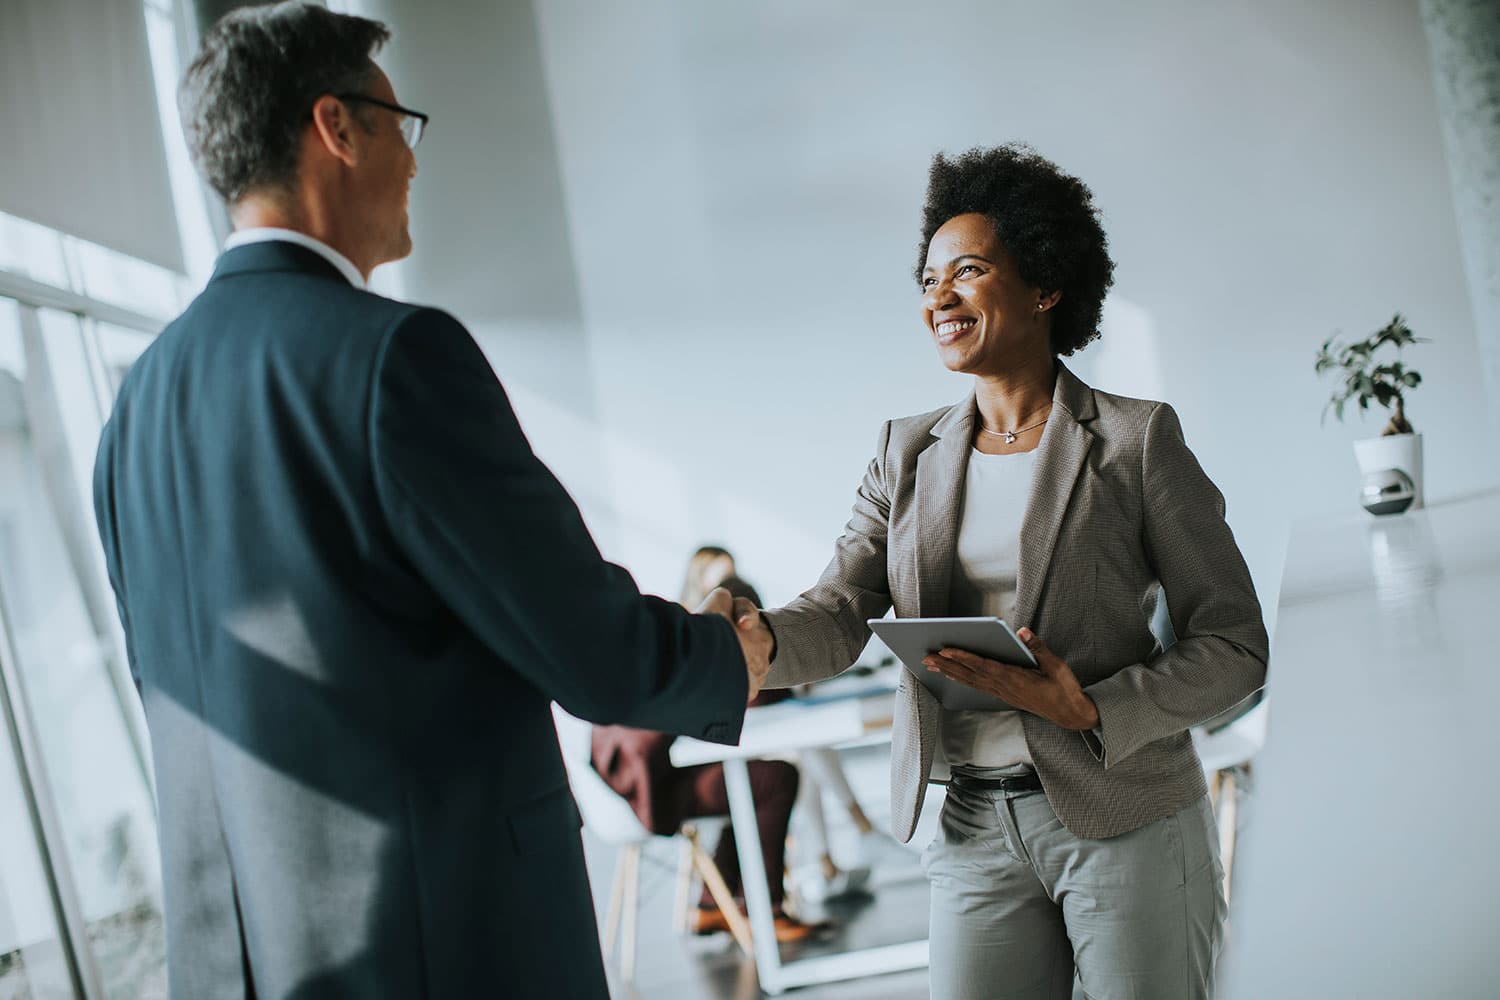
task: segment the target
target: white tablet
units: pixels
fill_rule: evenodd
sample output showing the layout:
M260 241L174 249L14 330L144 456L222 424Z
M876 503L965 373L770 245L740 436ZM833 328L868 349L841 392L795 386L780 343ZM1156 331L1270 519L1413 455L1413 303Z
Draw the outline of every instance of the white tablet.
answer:
M946 710L995 711L1012 710L1012 706L1001 700L925 667L922 658L945 648L962 649L993 660L1036 668L1034 657L1004 620L990 617L969 618L930 618L870 619L868 623L877 636L887 645L919 683L931 691Z

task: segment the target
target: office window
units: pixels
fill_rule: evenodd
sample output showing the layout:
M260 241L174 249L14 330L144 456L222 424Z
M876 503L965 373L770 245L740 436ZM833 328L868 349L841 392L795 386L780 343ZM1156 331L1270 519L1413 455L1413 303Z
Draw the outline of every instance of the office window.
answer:
M14 674L15 665L4 624L0 619L0 997L65 996L72 991L58 920L51 900L41 842L24 783L14 727L15 706L6 677ZM0 299L0 484L8 484L19 475L24 416L22 392L26 369L15 303ZM18 525L5 516L4 500L0 497L0 563L18 549Z
M0 665L0 992L0 999L51 997L151 999L166 996L161 891L149 747L141 706L125 666L123 642L92 516L91 471L100 430L126 373L168 319L181 311L210 274L226 221L195 175L178 121L175 94L181 70L182 8L178 0L112 0L106 21L131 29L116 40L130 48L129 86L109 98L132 108L128 128L92 130L93 152L44 169L50 158L35 144L23 180L49 196L41 201L11 184L6 203L29 217L0 214ZM37 81L71 73L71 57L94 43L55 27L88 19L92 0L28 0L0 20L26 29L0 48L25 50L21 35L42 40L0 73L30 84L7 89L2 115L46 131L49 138L82 126L82 118L44 114L71 101L78 82L112 68L85 62L67 92L46 88L32 101ZM139 200L98 196L128 169L146 170ZM180 252L157 239L164 233L181 242Z
M133 998L164 995L160 883L154 814L143 744L131 730L138 708L121 665L106 584L101 580L83 470L89 466L102 415L92 376L82 363L85 325L74 315L7 303L8 330L0 362L0 411L7 415L0 443L0 616L13 657L10 694L29 716L37 752L30 775L45 786L56 816L48 847L72 888L82 932L75 946L108 997Z

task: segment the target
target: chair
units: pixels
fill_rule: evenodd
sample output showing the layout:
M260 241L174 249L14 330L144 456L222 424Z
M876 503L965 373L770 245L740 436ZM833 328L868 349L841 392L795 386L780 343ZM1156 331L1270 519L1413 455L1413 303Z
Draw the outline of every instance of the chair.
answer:
M655 836L642 825L628 803L609 786L591 765L591 724L573 716L554 703L553 713L562 753L572 791L585 827L598 839L617 848L617 858L603 934L604 955L607 960L612 956L618 933L621 954L620 971L626 981L633 979L636 951L641 849ZM681 831L685 838L686 850L683 872L695 869L728 919L732 936L748 956L752 954L748 921L740 912L712 858L701 847L695 825L685 822ZM684 907L685 892L679 887L678 907Z
M1224 891L1227 902L1230 897L1237 827L1237 793L1241 779L1249 776L1253 759L1265 743L1267 726L1267 702L1262 700L1227 725L1215 730L1195 729L1191 735L1209 781L1210 795L1218 828L1221 858L1224 868Z

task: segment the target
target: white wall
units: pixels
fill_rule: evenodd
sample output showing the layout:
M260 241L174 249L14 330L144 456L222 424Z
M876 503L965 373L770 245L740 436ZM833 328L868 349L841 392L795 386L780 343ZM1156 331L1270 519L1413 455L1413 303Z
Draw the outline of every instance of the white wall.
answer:
M533 439L552 442L544 453L590 513L595 533L609 534L612 514L604 480L591 472L604 466L597 440L603 419L595 407L590 346L584 324L554 131L533 10L527 1L449 0L438 13L424 0L340 0L331 7L385 21L393 30L393 40L380 56L402 104L429 112L433 119L418 151L418 174L411 191L411 221L415 252L407 260L375 272L374 288L398 298L437 305L457 316L475 336L528 420Z
M1500 482L1482 387L1422 29L1413 2L1048 4L699 4L661 0L627 5L548 0L536 9L598 407L595 427L550 393L511 383L540 453L588 498L585 511L615 526L601 541L650 588L673 593L687 550L708 538L728 543L769 601L784 601L813 581L844 521L882 419L941 406L963 394L966 380L942 370L919 322L911 270L927 164L933 152L1022 139L1088 181L1101 207L1119 267L1101 341L1075 358L1074 368L1104 389L1169 398L1181 412L1190 443L1223 490L1264 602L1273 609L1289 518L1353 507L1357 478L1348 441L1378 432L1379 423L1318 426L1326 390L1310 371L1315 346L1333 331L1363 336L1400 310L1433 342L1408 355L1427 380L1408 408L1426 443L1429 503ZM606 466L570 461L570 441L603 437Z

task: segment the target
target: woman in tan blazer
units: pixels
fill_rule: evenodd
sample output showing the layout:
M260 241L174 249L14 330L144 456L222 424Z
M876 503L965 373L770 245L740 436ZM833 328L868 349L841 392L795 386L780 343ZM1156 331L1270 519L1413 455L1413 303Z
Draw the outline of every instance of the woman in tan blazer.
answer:
M896 698L892 769L892 832L910 840L929 780L949 782L939 832L923 856L931 883L931 981L934 998L1069 998L1075 974L1091 999L1209 997L1225 909L1211 811L1189 728L1227 710L1262 687L1268 643L1248 571L1225 520L1223 499L1188 448L1171 406L1096 392L1059 361L1094 340L1113 267L1089 189L1025 146L1012 145L934 159L917 269L923 319L946 368L975 376L972 393L953 407L886 422L835 555L817 584L793 602L762 617L777 643L768 686L794 685L846 670L867 643L869 617L996 615L1018 626L1041 669L1023 669L954 650L929 658L929 667L999 697L1018 711L981 713L946 711L927 690L903 673ZM1164 594L1175 637L1154 635L1149 624Z

